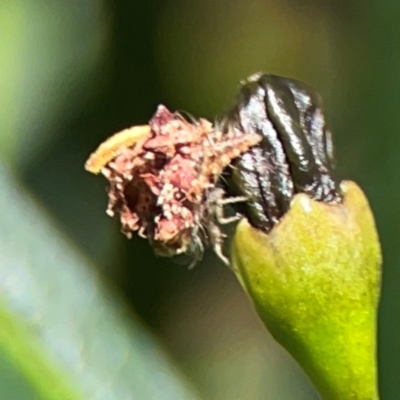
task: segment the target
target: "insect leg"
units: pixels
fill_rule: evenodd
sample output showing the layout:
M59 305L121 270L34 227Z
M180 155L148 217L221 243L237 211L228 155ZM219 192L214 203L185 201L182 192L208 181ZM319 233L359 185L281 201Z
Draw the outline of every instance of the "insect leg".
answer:
M215 222L210 221L208 228L209 238L210 244L211 244L216 255L228 266L230 266L230 264L229 260L223 253L222 244L223 246L223 239L224 235L221 231L217 224L213 223Z

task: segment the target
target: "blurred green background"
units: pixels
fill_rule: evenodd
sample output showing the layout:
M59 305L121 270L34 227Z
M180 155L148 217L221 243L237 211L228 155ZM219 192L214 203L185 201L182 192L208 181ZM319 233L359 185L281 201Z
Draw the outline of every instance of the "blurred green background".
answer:
M190 271L166 259L156 259L147 243L140 239L128 240L119 233L118 223L106 216L105 180L84 172L83 163L97 145L111 134L126 127L147 122L158 104L211 119L229 105L241 79L260 70L293 77L310 83L322 93L329 122L334 134L339 176L357 181L365 189L375 213L383 247L384 261L383 294L380 313L379 352L381 399L400 399L400 248L397 237L400 221L397 211L400 200L400 129L400 2L391 0L110 0L0 0L0 156L17 180L31 192L74 248L94 263L114 291L138 316L204 398L212 400L231 399L318 399L299 368L264 330L234 277L212 254L207 254L202 263ZM40 399L34 388L5 354L0 353L0 399Z

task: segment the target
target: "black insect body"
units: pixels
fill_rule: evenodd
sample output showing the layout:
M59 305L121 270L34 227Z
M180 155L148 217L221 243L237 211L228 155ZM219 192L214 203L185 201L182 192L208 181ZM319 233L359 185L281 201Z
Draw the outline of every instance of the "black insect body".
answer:
M262 136L262 141L234 160L225 171L223 180L227 194L234 197L243 196L247 198L246 202L236 203L235 208L249 219L252 226L267 232L276 224L289 208L291 200L296 193L305 193L314 199L326 202L339 202L341 198L338 182L332 177L334 166L331 136L325 125L325 120L321 105L321 98L314 90L299 81L273 75L259 73L250 77L243 83L235 104L219 121L218 128L225 131L237 129L247 133L256 133Z

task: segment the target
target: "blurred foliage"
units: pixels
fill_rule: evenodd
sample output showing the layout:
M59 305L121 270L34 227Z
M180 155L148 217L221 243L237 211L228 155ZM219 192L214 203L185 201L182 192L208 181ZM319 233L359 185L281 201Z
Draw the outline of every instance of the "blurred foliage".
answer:
M178 375L175 367L167 361L160 348L143 330L139 323L127 313L124 306L113 298L110 288L106 291L99 277L84 258L76 252L73 245L63 238L45 214L22 188L14 183L12 177L5 169L0 167L0 182L4 192L0 199L0 208L8 211L0 215L0 339L0 346L36 389L43 399L77 400L90 399L128 400L133 398L154 399L197 399L190 391L183 376Z
M169 108L184 110L193 115L212 118L228 106L240 80L259 69L308 81L323 94L335 139L340 176L358 181L369 197L381 234L385 264L380 324L380 377L382 400L399 397L400 345L400 249L396 242L399 220L394 211L400 200L398 150L400 143L398 105L400 101L399 49L400 27L397 20L400 4L389 0L364 2L360 0L209 0L203 1L129 0L0 0L0 153L19 185L10 184L22 198L27 196L20 185L24 185L57 222L61 235L69 237L71 249L75 247L99 268L106 284L115 286L116 290L171 353L207 399L315 399L314 392L298 367L266 334L231 273L210 255L192 271L155 257L146 242L139 239L129 241L119 234L118 224L105 216L106 199L103 180L86 173L82 168L86 157L107 136L125 127L147 121L158 103L165 103ZM36 399L19 372L6 359L0 358L0 398ZM53 243L40 235L35 241L44 249ZM53 263L54 274L61 274L61 265ZM113 324L111 317L104 324Z

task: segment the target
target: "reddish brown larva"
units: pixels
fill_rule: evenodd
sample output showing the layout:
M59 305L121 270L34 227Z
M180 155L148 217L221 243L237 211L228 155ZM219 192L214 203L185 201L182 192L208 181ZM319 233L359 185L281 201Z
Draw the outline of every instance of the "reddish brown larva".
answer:
M216 183L223 170L236 157L261 141L259 134L245 134L238 130L231 130L223 133L214 129L208 121L201 119L194 123L190 123L177 113L173 114L160 104L149 125L130 128L115 135L103 143L91 156L86 164L86 169L94 173L101 172L110 182L108 214L119 213L123 232L129 237L136 231L149 239L158 255L171 256L182 253L202 253L194 257L201 258L204 244L208 244L215 235L220 246L222 234L218 235L218 227L214 223L212 235L207 234L209 223L215 217L210 209L209 196L216 188Z

